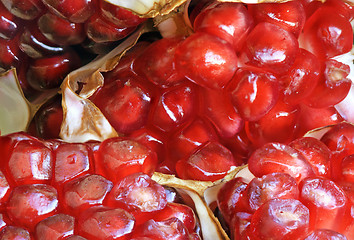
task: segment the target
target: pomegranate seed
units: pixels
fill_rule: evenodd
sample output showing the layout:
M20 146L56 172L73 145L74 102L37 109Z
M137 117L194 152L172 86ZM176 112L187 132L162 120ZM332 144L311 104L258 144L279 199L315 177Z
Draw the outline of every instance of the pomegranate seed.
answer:
M185 84L180 84L173 88L169 88L165 91L162 92L160 98L157 103L153 111L152 122L155 126L160 128L165 131L170 131L175 128L179 126L188 120L192 119L193 115L196 111L196 102L197 94L195 86L194 86L189 82Z
M246 37L249 32L253 27L253 20L250 14L244 5L240 3L218 3L216 4L212 4L202 10L196 18L193 25L196 32L203 32L211 34L216 36L227 41L234 47L236 51L240 50L244 42Z
M178 176L184 179L191 179L205 181L214 181L220 179L226 175L229 170L237 164L231 152L224 146L217 142L208 142L203 145L188 157L184 159L179 160L176 164L176 170Z
M155 41L143 50L142 54L140 54L134 62L133 68L135 72L136 72L153 83L157 85L162 87L166 87L177 84L184 80L184 76L181 76L177 70L176 72L176 63L174 57L175 51L182 39L178 38L163 38L163 39Z
M78 143L73 143L71 144L67 143L63 143L54 151L55 157L54 181L57 185L68 181L78 176L89 172L92 164L92 152L86 144Z
M64 186L63 193L63 204L67 212L76 216L79 216L81 212L90 207L94 205L101 205L108 192L110 192L113 186L112 182L111 182L100 175L87 175L82 177L76 178L69 182Z
M118 26L125 27L131 27L138 26L138 25L146 20L145 18L142 18L134 14L130 11L121 7L119 7L110 3L106 1L100 1L100 6L102 15L110 21Z
M231 98L235 108L236 108L243 119L249 121L255 121L259 119L267 113L275 104L278 98L279 90L278 83L273 75L260 69L252 68L240 68L235 75L227 87L227 88L231 93Z
M329 0L325 2L326 3L322 6L331 8L337 12L340 12L340 14L348 19L348 21L351 21L354 17L354 9L352 5L349 2L337 0Z
M11 187L8 181L2 171L0 171L0 206L3 206L7 201L11 192ZM2 227L3 223L3 219L2 218L0 222L2 222L1 225ZM3 217L1 214L1 218Z
M53 152L41 142L34 140L23 140L16 144L11 155L9 159L8 166L9 171L11 175L17 184L48 183L52 179L53 159Z
M13 240L31 240L31 238L30 234L26 229L18 227L12 226L6 226L0 233L0 239Z
M63 238L63 240L65 239L66 240L87 240L87 239L81 236L77 235L73 235Z
M231 45L225 41L215 36L205 33L199 32L193 34L186 39L176 48L175 59L177 67L175 68L190 80L201 86L210 88L219 89L223 88L231 79L237 67L237 57ZM196 69L195 66L199 66Z
M316 230L315 230L305 238L303 239L306 240L315 240L326 239L347 240L347 238L343 235L339 233L332 230L324 229L318 229Z
M304 26L306 17L304 8L302 4L298 1L291 1L283 3L273 3L251 4L248 6L251 13L256 23L264 22L268 22L277 25L294 34L295 37L298 37L302 30Z
M67 45L73 45L78 44L83 42L86 36L84 30L83 24L76 24L68 21L55 15L50 13L43 14L38 20L38 26L43 35L52 42L58 45L66 46Z
M314 173L310 164L300 152L289 146L284 144L276 143L268 143L254 151L250 157L248 162L248 166L251 172L257 177L261 177L264 175L269 174L275 172L282 172L287 173L296 179L298 184L301 180L314 175Z
M135 225L135 220L133 216L125 210L117 208L111 208L100 206L96 206L98 207L93 207L83 212L78 220L78 233L84 237L91 239L113 239L126 240L130 239L129 236L133 229Z
M249 228L254 239L262 239L266 238L279 239L295 239L306 233L309 226L310 217L310 213L309 209L298 200L294 199L272 199L267 202L260 207L254 214L251 221Z
M335 125L327 132L322 136L321 141L325 143L329 148L332 151L339 151L337 152L345 151L349 154L354 154L354 126L348 123L344 122Z
M284 73L290 69L296 58L299 49L298 42L294 35L286 30L274 24L266 22L261 22L253 29L247 37L242 52L244 54L246 63L254 66L263 68L276 73Z
M350 182L354 182L354 155L349 155L345 157L344 157L341 164L341 174L340 174L343 178L344 181Z
M74 223L75 219L71 216L63 214L57 214L43 220L37 224L35 229L36 239L41 240L45 240L50 239L57 240L61 239L66 236L71 235L73 234L74 230Z
M175 240L190 240L188 235L188 231L181 221L176 218L172 218L164 221L158 221L150 220L139 226L136 230L133 235L133 239L145 239L143 238L158 240L172 239Z
M232 224L230 224L231 233L232 239L244 239L244 237L249 227L251 222L252 214L244 212L237 212L233 217Z
M322 142L316 138L308 137L304 137L294 140L288 144L289 146L297 150L302 153L302 154L311 165L316 175L328 178L331 176L330 170L331 152L327 146Z
M228 93L222 91L218 91L210 89L202 89L202 94L203 114L212 122L218 133L221 138L232 138L243 129L244 122L243 120L236 110L232 103Z
M61 17L75 23L79 23L84 22L94 13L96 9L95 2L94 0L78 0L74 2L73 2L69 0L58 1L52 0L42 0L44 4L48 7L49 10Z
M351 51L353 40L353 31L349 21L337 11L333 11L331 8L321 7L306 21L304 28L303 33L300 37L300 40L303 47L316 55L322 59L329 58Z
M24 1L20 0L1 0L1 1L6 8L14 15L25 20L32 20L36 18L41 14L44 9L44 7L41 0L32 0L28 1L28 0Z
M313 228L339 230L343 227L337 222L345 222L349 215L349 202L343 190L332 181L328 179L324 179L319 177L311 177L302 181L300 185L300 199L309 209L311 213L310 218L310 227Z
M43 184L33 184L31 185L22 185L15 187L12 191L7 204L7 212L11 220L29 229L33 229L37 223L46 218L50 216L55 214L57 210L58 204L57 190L53 187L49 185Z
M1 1L0 4L0 37L8 40L13 38L18 32L20 28L20 20L18 19L8 11L2 3Z
M2 39L0 39L0 67L5 69L9 69L13 67L19 68L21 65L22 60L26 61L26 59L23 53L20 49L18 45L18 40L19 36L15 36L15 39L8 40Z
M106 173L108 179L114 182L127 176L134 173L140 172L152 175L156 167L157 161L157 155L152 150L136 141L122 138L112 138L108 139L101 143L97 153L97 160Z

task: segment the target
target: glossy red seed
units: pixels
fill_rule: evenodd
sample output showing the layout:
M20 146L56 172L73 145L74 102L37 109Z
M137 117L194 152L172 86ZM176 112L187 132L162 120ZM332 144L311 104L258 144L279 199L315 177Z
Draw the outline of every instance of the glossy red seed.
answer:
M227 172L237 165L237 164L231 152L225 147L221 144L217 142L208 142L203 145L188 157L184 159L179 160L176 164L176 168L177 174L180 178L187 179L199 180L204 181L215 181L225 176Z
M327 146L322 142L316 138L308 137L304 137L294 140L288 144L289 146L299 151L306 159L311 165L316 175L328 178L330 178L331 174L330 170L331 152Z
M112 205L128 209L130 212L134 210L138 216L140 212L141 213L148 213L164 209L167 204L166 192L162 185L160 185L149 177L148 175L140 173L136 173L128 176L124 178L115 184L112 190L109 194L109 200Z
M300 41L303 47L316 55L322 59L329 58L345 53L350 51L352 47L353 37L353 31L349 21L337 11L333 11L331 8L322 7L315 12L306 22L302 35L300 35Z
M301 180L314 175L314 172L310 164L300 152L289 146L284 144L276 143L268 143L254 151L250 157L248 162L248 166L250 170L256 177L260 177L267 174L275 172L280 172L287 173L296 179L298 184Z
M12 226L6 226L0 233L0 239L5 240L30 240L32 239L29 232L25 229L20 227Z
M76 177L84 174L90 171L92 167L92 154L91 150L86 144L80 143L64 143L59 145L54 152L55 156L54 181L55 184L61 184L70 180Z
M310 214L309 209L298 200L294 199L272 199L260 207L254 214L251 221L250 228L251 233L255 240L262 239L271 238L275 240L278 239L295 239L305 234L309 226Z
M308 178L302 181L300 185L300 199L309 209L311 213L310 220L310 226L313 230L313 228L338 230L342 230L346 227L341 226L338 222L345 222L349 216L349 202L343 190L336 184L331 180L318 177Z
M53 164L54 160L52 150L47 147L42 143L38 141L34 140L24 140L16 144L11 155L9 159L8 166L8 170L12 177L14 181L18 184L47 183L52 179Z
M52 0L42 0L45 5L47 6L50 11L54 13L63 18L67 19L72 22L79 23L84 22L97 10L95 5L95 1L93 0L78 0L74 2L67 0L58 1Z
M350 182L354 182L354 155L349 155L343 158L341 165L341 176L342 176L344 181Z
M93 102L102 112L106 116L108 120L117 131L125 134L130 133L144 126L147 120L148 114L150 110L151 100L151 94L146 88L133 79L128 79L123 86L121 82L116 81L102 88L91 98Z
M0 67L5 69L9 69L12 67L20 67L22 61L26 61L26 58L19 48L18 41L19 35L14 37L16 38L11 40L0 39Z
M38 26L43 35L52 42L56 44L64 46L71 45L79 44L83 42L86 36L84 30L83 24L76 24L68 21L51 13L47 13L43 15L38 19Z
M197 103L197 92L196 88L193 83L188 82L184 84L180 84L173 88L169 88L165 91L162 92L160 97L158 100L156 105L153 110L151 122L157 127L167 132L175 129L182 124L189 120L191 120L196 111Z
M217 197L217 204L220 211L222 215L226 222L230 225L232 220L239 210L239 202L243 193L247 186L247 183L241 178L235 178L222 185L222 186L218 192Z
M88 19L85 23L86 35L92 40L97 43L111 42L120 40L127 36L135 30L135 27L121 27L114 24L110 22L98 13L97 13Z
M87 240L87 239L81 236L77 235L73 235L63 238L63 240L65 239L66 240Z
M237 212L237 213L233 215L232 223L230 225L231 232L230 234L233 240L234 239L244 239L245 233L248 229L251 222L252 214L244 212Z
M325 143L329 148L332 151L339 151L337 152L345 151L348 155L350 154L354 154L354 127L353 125L349 123L344 122L335 125L327 132L322 136L321 141Z
M31 185L22 185L15 187L12 191L7 204L6 208L10 219L20 225L33 230L36 224L42 220L56 213L59 204L58 200L57 191L54 187L44 184L33 184Z
M332 230L326 229L317 229L315 230L303 239L304 240L330 240L334 239L339 240L347 240L346 236Z
M246 201L245 202L248 208L248 212L255 212L262 205L268 201L272 199L298 199L299 195L298 185L293 177L288 174L284 173L273 173L271 174L267 174L260 178L254 178L248 185L244 192L242 201Z
M211 34L216 36L227 41L233 46L236 51L239 51L241 48L249 31L253 28L253 19L248 11L244 5L240 3L228 3L220 3L212 4L201 11L196 18L193 25L196 32L203 32Z
M294 63L289 70L287 74L285 74L279 78L283 87L284 101L291 104L297 104L301 102L307 98L312 92L319 81L321 68L320 63L317 57L313 54L304 49L300 48L297 56Z
M302 4L298 1L291 1L283 3L273 3L251 4L247 6L252 15L256 23L267 22L275 24L294 34L295 37L298 37L302 30L305 23L306 17L305 11Z
M90 207L94 205L101 205L106 196L111 190L113 186L112 182L106 179L100 175L87 175L77 178L76 178L69 182L64 186L63 193L62 204L66 212L72 215L79 216L81 212Z
M109 180L115 182L131 174L141 172L150 175L154 172L157 162L157 157L156 153L147 147L136 141L122 138L112 138L108 139L101 143L97 153L97 160L105 172Z
M37 240L47 240L49 239L54 240L58 240L73 234L74 230L75 219L72 216L63 214L60 213L47 218L43 220L36 225L35 231L35 235Z
M0 1L0 37L7 40L11 39L16 35L20 28L20 23L19 19L10 13Z
M241 59L247 64L262 68L277 73L284 73L290 69L295 60L299 48L297 40L293 34L275 24L265 22L261 22L253 29L247 37L245 44L242 50L245 59Z
M199 85L205 87L217 89L223 88L231 79L237 67L237 57L231 45L225 41L215 36L205 33L199 32L193 34L186 39L177 47L175 57L176 59L177 71L181 72L185 77Z
M161 240L169 239L178 240L189 240L188 231L181 221L176 218L172 218L164 221L158 221L150 220L141 225L137 228L133 234L133 239L144 239L144 237L148 239Z
M209 89L202 89L201 93L202 114L212 122L218 133L221 138L231 138L241 131L244 125L244 121L243 120L233 105L229 96L228 92Z
M183 40L180 38L164 38L154 42L144 49L140 55L134 62L133 68L135 72L136 72L153 83L161 87L166 87L177 84L185 79L176 69L176 65L174 55L175 55L175 51L179 44Z
M267 113L275 104L278 98L279 90L278 83L274 75L257 68L240 68L227 86L227 90L231 92L231 99L234 106L238 111L242 118L247 121L255 121L259 119Z
M350 21L353 19L354 15L354 10L353 6L349 2L338 0L329 0L325 2L324 7L328 7L332 9L334 11L338 12L345 17Z
M110 240L108 239L126 240L130 239L129 234L132 232L135 225L135 220L133 216L128 212L122 209L118 208L110 208L102 206L93 207L83 212L78 220L77 231L80 235L89 239L95 239Z
M0 171L0 205L1 207L4 206L8 199L11 192L11 187L12 187L6 178L2 171Z
M273 107L272 109L257 121L247 122L246 121L245 128L248 137L255 146L261 146L269 142L276 142L287 143L293 139L296 127L297 127L300 111L298 105L291 105L284 102L283 99L278 99L277 103Z
M127 9L114 5L106 1L100 1L100 8L102 13L104 17L108 19L115 24L122 27L131 27L136 26L145 21L146 19L138 16Z
M45 90L55 88L59 88L64 79L68 73L77 68L81 65L81 61L79 57L74 51L68 51L62 54L33 60L29 65L29 68L27 74L27 78L29 83L34 89L41 90Z
M20 0L2 0L2 2L7 9L14 15L25 20L32 20L39 16L42 12L45 9L41 0L32 0L28 1L28 0L24 1Z

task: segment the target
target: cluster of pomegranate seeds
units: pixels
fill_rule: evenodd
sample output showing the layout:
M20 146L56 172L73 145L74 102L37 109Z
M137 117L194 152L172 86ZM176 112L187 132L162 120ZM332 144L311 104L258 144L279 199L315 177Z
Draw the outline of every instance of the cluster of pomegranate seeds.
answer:
M80 59L79 55L92 59L101 49L105 49L107 44L114 43L132 33L145 19L141 18L129 11L111 4L103 0L56 1L48 0L23 1L15 0L1 0L0 5L0 67L4 69L16 68L26 97L31 98L43 91L59 87L65 76L73 70L86 63L88 59ZM88 52L94 48L93 53ZM82 54L85 50L89 53Z
M315 128L341 122L345 120L334 107L345 98L351 86L351 81L347 78L350 72L349 66L332 58L351 51L353 40L353 31L350 22L354 16L352 6L339 0L331 0L324 3L315 1L291 1L283 3L272 3L252 4L206 1L196 5L190 17L194 32L187 36L179 36L159 39L151 43L142 40L124 56L114 70L105 74L105 84L90 99L102 112L114 128L120 133L144 143L153 149L158 149L158 171L177 175L182 178L200 180L214 180L222 178L233 167L246 163L253 150L270 142L288 143ZM298 174L308 172L310 167L305 164ZM293 163L300 160L294 160L290 151L286 156ZM329 21L325 16L329 16L334 21Z
M59 140L41 140L25 133L16 133L0 137L0 151L2 158L0 169L0 239L7 239L157 239L201 239L198 221L192 208L186 205L175 189L165 187L150 179L156 167L156 153L143 145L136 141L123 138L113 138L102 142L74 143L66 143Z
M340 123L330 128L320 139L309 137L302 137L294 140L287 144L272 142L264 145L253 152L248 162L249 170L256 176L250 181L241 177L236 178L224 184L217 195L217 205L225 224L228 228L233 239L352 239L354 235L354 218L352 214L354 207L353 189L354 185L353 173L354 169L353 153L354 139L354 126L348 123Z

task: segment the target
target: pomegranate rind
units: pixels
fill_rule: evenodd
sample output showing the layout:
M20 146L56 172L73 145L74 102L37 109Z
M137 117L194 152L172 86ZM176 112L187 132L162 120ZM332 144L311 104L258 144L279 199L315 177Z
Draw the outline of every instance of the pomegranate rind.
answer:
M0 110L0 130L2 135L20 131L25 131L27 128L32 116L32 110L29 102L25 98L18 81L15 69L11 69L5 72L0 73L0 103L1 101Z
M63 114L63 120L59 136L66 142L85 142L91 140L103 141L105 139L119 136L119 135L104 116L97 106L94 105L88 98L99 88L103 86L104 80L102 73L112 70L118 63L120 59L125 53L127 51L135 45L140 36L151 27L144 25L131 35L127 39L106 55L100 56L88 64L70 73L64 80L61 86Z

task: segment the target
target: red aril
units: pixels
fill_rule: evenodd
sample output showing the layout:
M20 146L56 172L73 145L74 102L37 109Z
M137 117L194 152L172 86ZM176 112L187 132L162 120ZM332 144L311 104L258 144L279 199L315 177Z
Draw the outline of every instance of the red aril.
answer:
M104 171L108 179L115 182L131 174L139 172L145 173L151 176L156 167L157 161L157 157L156 153L149 148L136 141L128 139L120 138L111 138L106 140L101 143L96 156L96 161L100 164Z
M152 112L151 123L164 131L168 132L176 128L187 121L191 120L196 111L197 105L197 91L196 86L188 81L184 84L180 84L174 87L168 88L164 91L161 92L161 96L157 101L156 106L154 106Z
M31 240L31 237L29 232L25 229L20 227L10 226L6 226L0 233L0 239L16 240L20 239L21 240Z
M300 48L297 56L294 63L291 67L288 72L279 78L280 82L284 89L282 91L284 95L284 101L291 104L297 104L301 102L307 98L311 93L314 89L318 82L320 78L320 73L321 69L320 62L316 56L304 49Z
M91 171L93 171L93 156L92 151L86 144L82 143L63 143L58 146L54 151L55 157L55 166L53 179L55 184L61 185L61 184L70 180L78 176L82 175Z
M203 32L211 34L216 36L227 41L233 46L236 51L239 51L243 45L246 37L249 32L253 27L253 20L250 14L242 3L236 3L227 2L223 3L215 3L208 6L203 9L197 16L193 24L195 32Z
M289 1L284 3L271 3L251 4L247 6L249 10L256 23L257 24L261 22L267 22L275 24L294 34L295 37L298 37L302 30L305 23L306 17L305 11L302 4L298 1Z
M349 182L354 182L354 155L349 155L345 157L344 157L341 163L341 175L344 181Z
M286 103L280 98L274 106L266 114L256 121L252 121L246 122L245 126L245 130L250 141L256 146L261 146L269 142L276 142L287 143L293 139L294 135L298 122L300 111L298 105L291 105Z
M314 176L314 172L310 164L306 159L300 152L289 146L284 144L278 143L267 143L253 152L248 161L248 166L251 172L257 177L261 177L264 175L269 174L275 172L280 172L287 173L296 179L297 183L306 178Z
M251 222L249 228L250 234L255 240L266 239L272 239L277 240L284 239L292 240L305 235L309 227L310 215L309 209L298 200L294 199L272 199L264 204L256 211L252 217Z
M294 140L288 144L289 146L299 151L306 159L311 165L316 175L328 178L330 178L331 174L330 170L331 154L332 154L328 147L324 143L317 139L312 137L303 137Z
M313 53L317 56L322 59L330 58L336 56L349 52L351 50L353 42L353 31L350 22L343 16L337 11L330 8L325 7L321 7L306 21L303 32L300 37L301 46L306 49Z
M72 22L77 23L85 22L96 10L97 12L96 1L94 0L77 0L74 2L67 0L58 1L52 0L42 0L42 1L47 7L50 11L65 19L67 19Z
M324 229L316 229L303 239L304 240L329 240L333 239L340 240L347 240L347 238L343 235L339 233L332 230Z
M64 208L65 212L75 216L79 216L84 210L91 207L95 205L102 205L103 201L108 193L110 192L113 186L112 182L99 175L91 174L93 175L87 175L77 178L76 178L64 185L63 192L62 201Z
M178 160L187 157L199 147L209 141L218 141L219 139L213 127L206 119L196 118L195 120L183 127L177 130L171 137L169 143L169 154L172 159L176 159Z
M31 184L27 185L21 185L14 188L11 193L6 207L9 216L11 220L31 230L33 230L36 224L42 220L56 213L58 206L58 197L57 190L53 187L49 185L43 184Z
M231 45L224 40L212 35L201 32L193 34L183 41L177 48L175 54L176 67L177 71L181 72L185 77L199 85L204 87L216 89L222 89L230 81L236 70L237 66L237 57Z
M268 201L272 199L298 199L299 195L298 185L293 177L288 174L284 173L278 173L274 173L265 175L260 178L254 178L247 186L242 195L241 201L243 201L247 209L243 209L247 212L253 213L260 207Z
M322 136L321 141L325 143L331 151L335 151L339 152L344 151L349 154L354 154L354 126L349 123L343 122L333 126L331 129Z
M252 214L244 212L237 212L233 217L232 225L231 223L230 226L231 232L230 234L233 240L234 239L245 239L246 234L243 233L247 232L244 230L248 230L251 222L252 216Z
M274 24L266 22L261 22L255 26L255 28L250 32L245 41L245 44L242 50L243 55L242 60L246 64L262 68L272 72L281 74L287 72L295 61L299 46L298 42L294 35L286 30Z
M124 134L130 133L144 126L146 122L150 108L152 94L141 84L137 82L135 78L133 79L128 79L123 86L121 81L115 81L100 89L95 95L91 97L91 101L98 107L117 131Z
M330 8L335 11L338 12L345 17L350 21L354 18L354 9L352 5L349 1L333 0L327 0L323 6L326 7Z
M35 232L35 236L37 240L48 240L46 239L58 240L73 234L74 230L75 219L72 216L64 214L57 214L43 220L36 225Z
M77 232L88 239L106 239L104 240L113 239L126 240L130 239L129 236L133 229L135 225L135 220L133 216L128 212L122 209L118 208L112 208L101 206L96 206L98 207L93 207L83 212L78 220L78 225Z
M20 29L20 20L15 16L10 13L0 1L0 38L7 39L7 40L11 39L17 34Z
M275 104L278 98L279 90L278 83L275 76L268 72L266 72L262 69L258 68L250 68L240 68L236 73L228 85L227 88L231 95L231 99L234 106L242 118L247 121L255 121L259 119L267 113Z
M235 215L236 215L240 208L239 206L240 200L247 186L247 185L242 178L233 178L233 179L227 182L222 186L217 195L217 203L219 210L227 224L231 225L231 222Z
M329 59L324 62L324 68L318 83L312 92L307 98L305 102L308 106L316 108L324 108L333 106L337 104L343 100L347 95L350 89L352 81L346 77L350 72L350 67L347 65L337 61L333 59Z
M208 118L212 122L218 133L221 138L231 138L241 131L244 125L244 121L238 113L232 103L228 93L229 92L203 88L201 91L201 96L200 100L202 105L202 114Z
M344 192L340 187L331 180L319 177L311 177L302 181L299 186L300 190L300 199L309 209L311 214L310 217L310 228L312 229L316 228L321 229L330 229L338 231L343 230L347 227L345 224L350 216L350 205L349 201Z
M26 58L21 50L18 45L18 41L19 35L18 35L14 37L16 38L10 40L0 39L0 67L6 69L10 69L11 67L15 67L19 68L19 67L24 64L20 63L23 61L27 61L27 59Z
M220 179L226 175L229 170L238 165L232 154L228 149L221 144L217 142L207 142L190 155L190 156L180 160L176 164L176 168L177 174L180 178L185 179L189 179L205 181L214 181Z
M9 182L6 178L3 172L1 170L0 173L0 207L4 207L3 206L7 201L11 192L12 183L11 186ZM3 219L2 220L3 216L1 214L0 227L5 223Z
M12 176L14 181L18 184L48 183L52 180L52 175L54 158L53 153L49 148L45 146L42 142L34 140L23 140L16 144L10 157L8 161L8 171Z
M17 0L1 0L1 1L6 8L15 16L25 20L33 20L39 16L43 12L44 8L43 4L41 0L33 0L29 1Z
M133 68L135 72L136 72L153 83L161 87L166 87L177 84L185 79L176 69L176 64L174 56L176 49L182 40L181 38L163 38L152 43L144 49L140 55L136 59L133 64Z
M68 21L51 13L47 13L43 15L38 19L38 26L43 35L49 40L54 43L62 46L73 45L78 44L83 42L86 36L84 30L83 24L76 24Z

